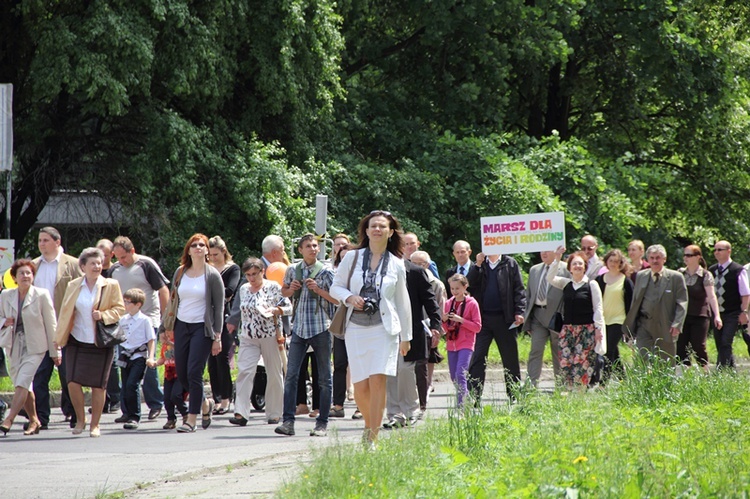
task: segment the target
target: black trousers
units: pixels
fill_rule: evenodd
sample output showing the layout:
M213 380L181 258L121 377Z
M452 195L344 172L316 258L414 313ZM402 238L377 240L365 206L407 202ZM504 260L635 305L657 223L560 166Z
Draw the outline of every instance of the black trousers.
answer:
M222 351L216 356L210 355L208 361L208 370L211 389L214 400L219 403L223 399L231 400L232 396L232 380L229 359L230 352L234 347L234 340L224 324L222 331Z
M333 336L333 364L334 368L333 375L333 385L332 402L334 406L339 406L343 407L346 400L346 395L348 387L346 380L348 365L348 357L345 340Z
M704 366L708 365L708 356L706 346L707 337L709 328L710 318L706 317L688 315L685 320L682 331L678 338L676 350L679 360L685 365L691 365L690 354L688 350L688 345L696 357L700 365Z
M504 377L507 396L513 400L515 391L521 380L517 340L518 327L510 329L513 323L506 323L502 316L483 316L482 328L477 336L475 347L469 366L469 373L468 386L469 390L476 398L478 403L481 398L483 387L485 380L487 358L491 344L494 340L499 351L504 369Z

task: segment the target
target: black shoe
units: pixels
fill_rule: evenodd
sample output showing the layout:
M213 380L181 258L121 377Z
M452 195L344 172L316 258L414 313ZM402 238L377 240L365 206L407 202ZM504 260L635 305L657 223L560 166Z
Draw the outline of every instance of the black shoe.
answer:
M150 420L154 420L160 415L162 411L162 407L157 407L159 408L151 409L149 412L148 419Z
M75 428L77 424L77 418L74 416L72 416L69 422L70 428Z
M248 420L237 413L235 416L229 419L229 423L235 425L242 426L246 426L248 422Z
M124 415L122 415L114 420L115 423L126 423L130 420L128 416Z

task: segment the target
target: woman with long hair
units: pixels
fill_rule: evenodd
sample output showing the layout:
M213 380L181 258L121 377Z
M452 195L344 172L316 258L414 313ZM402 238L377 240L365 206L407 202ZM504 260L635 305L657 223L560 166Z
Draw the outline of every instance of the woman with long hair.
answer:
M232 396L232 382L230 364L230 360L233 356L234 348L234 341L226 326L225 321L222 321L222 332L221 337L222 349L218 355L210 356L208 360L208 371L211 388L214 400L218 405L213 413L219 415L227 413ZM241 272L239 266L233 262L231 254L228 250L226 244L221 237L217 235L209 239L209 256L210 264L220 273L225 291L225 319L231 310L234 297L239 284Z
M607 352L604 358L604 364L602 372L601 381L606 382L614 369L621 373L624 371L620 362L619 343L622 338L622 327L631 304L634 284L627 276L630 271L630 267L623 253L618 249L613 249L606 253L603 259L607 272L596 277L596 281L601 290L603 311L606 328Z
M406 270L402 259L403 249L399 222L389 211L376 210L361 219L358 229L359 248L349 251L341 262L330 291L332 296L348 307L346 331L346 345L352 377L355 387L355 399L364 417L365 429L363 440L371 447L375 446L385 407L386 376L396 376L398 354L405 355L409 350L412 337L412 322L410 302L406 284Z
M183 250L180 267L175 272L172 282L172 290L167 310L176 310L173 329L174 333L174 357L177 376L184 389L189 392L188 414L183 424L176 429L179 433L191 433L195 431L198 412L202 409L202 427L206 430L210 425L215 404L212 398L206 399L204 395L203 382L203 375L209 355L218 355L222 350L222 332L225 295L224 285L219 272L208 263L209 240L205 235L197 233L189 238Z

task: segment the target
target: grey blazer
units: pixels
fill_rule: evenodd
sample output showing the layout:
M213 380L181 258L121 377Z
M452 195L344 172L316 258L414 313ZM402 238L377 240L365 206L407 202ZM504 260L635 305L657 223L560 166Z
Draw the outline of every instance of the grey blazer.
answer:
M205 266L205 271L204 275L206 284L206 309L204 317L205 331L205 336L214 339L220 338L223 326L225 295L225 288L219 272L213 267L207 263ZM175 272L172 281L172 285L177 289L179 286L179 279L182 267L179 267ZM174 311L176 310L179 303L179 293L172 293L169 300L176 300Z
M657 318L659 331L651 332L665 337L669 337L669 328L674 327L681 331L687 314L687 290L683 275L679 272L664 268L661 273L663 279L667 279L665 288L660 298ZM638 272L633 293L633 301L624 324L632 333L636 334L637 323L645 292L651 278L651 269L645 269Z
M525 291L526 297L526 309L524 315L523 331L531 331L531 323L530 319L533 309L537 308L534 303L545 263L540 263L532 266L529 272L528 284ZM563 291L555 286L549 285L547 293L547 303L546 307L540 315L540 321L545 325L549 323L553 315L558 309L563 297ZM565 269L563 265L559 265L557 273L558 276L570 278L569 272Z

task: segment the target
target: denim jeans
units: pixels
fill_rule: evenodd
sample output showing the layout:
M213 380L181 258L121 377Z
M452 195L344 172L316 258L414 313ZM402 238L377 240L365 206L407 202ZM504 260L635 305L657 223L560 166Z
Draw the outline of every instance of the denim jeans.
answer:
M129 420L140 421L141 417L141 409L140 388L141 382L147 369L146 364L146 359L142 357L129 361L128 367L122 367L122 377L121 406L122 412Z
M162 408L164 401L164 394L159 384L158 373L156 369L149 369L146 370L142 385L144 399L149 409L153 410ZM153 328L157 338L158 338L158 328ZM159 351L155 341L155 352Z
M304 339L295 334L292 335L287 362L287 375L284 386L284 398L283 421L294 421L297 402L297 391L299 380L300 367L307 351L308 347L312 347L318 366L318 381L320 392L320 411L316 421L327 426L330 409L332 385L331 380L331 335L327 330L308 339Z

